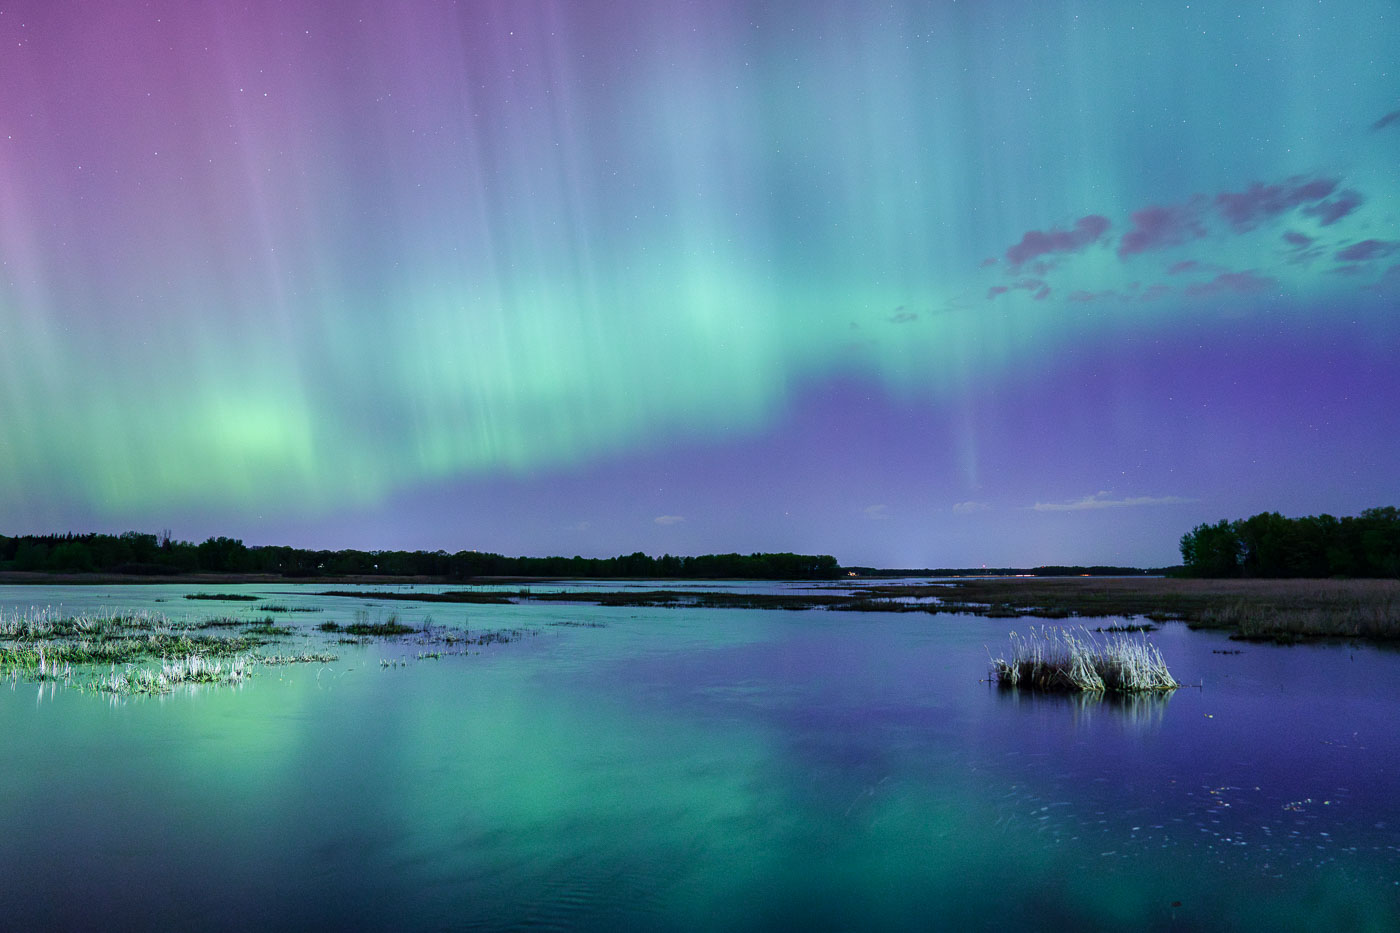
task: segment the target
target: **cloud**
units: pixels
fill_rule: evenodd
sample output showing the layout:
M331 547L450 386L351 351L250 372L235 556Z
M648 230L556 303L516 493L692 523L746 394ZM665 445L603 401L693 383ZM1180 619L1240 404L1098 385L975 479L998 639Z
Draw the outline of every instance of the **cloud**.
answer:
M991 505L985 502L969 500L967 501L956 503L952 506L952 513L960 515L964 515L987 511L991 510Z
M1309 180L1294 178L1281 184L1263 185L1256 182L1243 192L1223 192L1217 195L1214 202L1220 213L1237 232L1243 232L1254 228L1260 222L1305 205L1315 205L1332 194L1338 184L1337 180L1321 178Z
M1150 286L1140 294L1140 299L1144 301L1153 301L1165 296L1172 291L1172 287L1168 285L1158 283Z
M1206 236L1206 230L1199 220L1199 198L1186 204L1173 206L1150 206L1131 214L1132 227L1121 239L1116 255L1122 258L1183 243Z
M1315 238L1290 230L1282 233L1282 239L1291 246L1297 249L1301 249L1310 245L1314 242Z
M1018 280L1007 286L998 285L990 287L986 296L989 300L1013 290L1017 290L1030 292L1034 300L1043 300L1050 295L1052 289L1040 278L1026 277Z
M678 524L685 521L684 516L670 515L662 515L654 518L654 523L663 526L669 526Z
M1189 272L1199 271L1203 268L1201 263L1196 260L1185 260L1173 264L1166 270L1168 275L1177 275Z
M873 520L887 520L891 517L888 513L886 504L877 504L864 507L863 512L866 518Z
M987 257L979 263L979 268L985 268L996 265L1000 260L996 257Z
M1111 492L1101 491L1089 496L1068 502L1048 503L1038 502L1029 508L1043 512L1080 511L1113 508L1184 504L1195 500L1176 496L1154 497L1148 496L1128 497L1116 499L1109 498Z
M1369 239L1354 244L1335 253L1335 258L1340 261L1347 262L1356 262L1365 261L1390 255L1399 247L1400 243Z
M1255 293L1276 289L1280 284L1274 277L1260 276L1250 271L1222 273L1209 282L1197 283L1187 287L1186 294L1195 297L1231 293L1242 294Z
M1098 241L1111 225L1108 219L1100 215L1088 215L1077 220L1072 230L1029 231L1024 234L1020 242L1009 248L1005 254L1007 261L1015 267L1045 254L1077 252Z
M894 315L887 319L890 323L899 324L914 322L918 320L918 313L905 311L901 308L896 310Z
M1371 125L1371 130L1376 131L1382 129L1400 120L1400 109L1386 114Z
M1305 215L1318 218L1320 226L1328 226L1347 216L1364 202L1364 198L1357 192L1350 190L1345 190L1335 197L1304 208L1300 211Z

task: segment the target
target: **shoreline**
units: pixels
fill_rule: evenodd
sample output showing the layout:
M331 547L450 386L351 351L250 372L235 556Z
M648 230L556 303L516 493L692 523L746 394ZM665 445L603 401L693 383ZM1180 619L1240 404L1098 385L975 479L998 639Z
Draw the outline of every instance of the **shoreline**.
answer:
M529 594L531 585L609 582L591 577L476 577L466 581L426 576L357 576L285 577L274 575L209 573L180 575L58 574L0 571L0 585L36 586L251 585L255 586L306 585L328 590L347 585L379 587L456 587L443 593L383 592L382 598L446 602L517 601L581 602L615 606L708 607L793 610L816 609L892 612L963 613L991 618L1086 619L1112 617L1141 618L1153 623L1177 621L1194 628L1228 631L1234 639L1286 643L1328 639L1400 642L1400 579L1193 579L1154 577L968 577L931 584L874 583L867 577L857 586L854 578L810 582L822 592L761 593L707 590L700 588L668 589L666 584L704 584L705 578L616 578L617 582L655 582L656 588ZM489 593L469 589L479 585L520 586L524 593Z

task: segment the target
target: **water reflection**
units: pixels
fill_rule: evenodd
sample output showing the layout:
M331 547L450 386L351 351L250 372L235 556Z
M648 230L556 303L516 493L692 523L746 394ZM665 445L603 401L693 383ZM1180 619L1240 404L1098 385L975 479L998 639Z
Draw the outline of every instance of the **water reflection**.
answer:
M1087 725L1096 717L1110 717L1135 729L1156 731L1163 722L1167 707L1174 692L1134 693L1104 693L1084 691L1069 693L1048 693L1025 690L1016 687L1004 686L995 689L998 698L1005 704L1030 710L1066 710L1074 723Z
M193 687L152 699L85 693L7 673L1 688L0 857L4 928L85 928L93 916L129 917L131 925L193 927L213 916L237 916L264 929L321 927L450 928L945 928L1270 930L1319 928L1400 929L1394 710L1400 658L1367 648L1250 646L1239 656L1224 635L1167 627L1156 637L1183 678L1208 685L1167 695L1048 695L984 685L986 646L1025 621L878 613L796 613L563 605L458 607L433 604L434 631L535 631L537 636L472 645L470 654L427 651L412 638L335 646L336 662L266 668L239 687ZM322 622L392 611L417 628L427 624L428 608L324 599L281 584L261 596L325 611L289 617L313 647L323 646ZM164 895L158 917L139 879L159 871ZM155 588L131 596L138 603L181 590Z

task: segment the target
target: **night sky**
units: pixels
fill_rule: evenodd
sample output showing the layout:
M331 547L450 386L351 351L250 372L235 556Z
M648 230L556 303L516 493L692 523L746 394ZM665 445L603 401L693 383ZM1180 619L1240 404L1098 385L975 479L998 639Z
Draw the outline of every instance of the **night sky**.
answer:
M432 2L0 1L0 533L137 529L315 547L468 549L532 555L791 550L890 567L1176 562L1178 537L1199 522L1262 512L1347 514L1400 501L1400 15L1395 2L659 2L655 0Z

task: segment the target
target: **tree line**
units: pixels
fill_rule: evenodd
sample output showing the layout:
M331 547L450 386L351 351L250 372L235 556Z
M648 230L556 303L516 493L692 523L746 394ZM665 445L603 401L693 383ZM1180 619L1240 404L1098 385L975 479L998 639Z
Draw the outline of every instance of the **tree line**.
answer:
M1400 577L1400 511L1393 507L1365 509L1359 516L1338 518L1327 514L1290 519L1275 512L1261 513L1243 520L1201 524L1181 538L1180 547L1186 574L1203 577Z
M382 576L425 576L461 581L483 576L634 578L834 579L842 573L834 556L785 553L721 554L653 557L641 552L609 558L557 557L509 557L489 552L312 550L280 546L247 546L240 540L214 536L198 544L159 535L131 531L119 535L75 534L0 537L0 570L52 572L93 572L147 576L192 573L262 574L295 577Z

